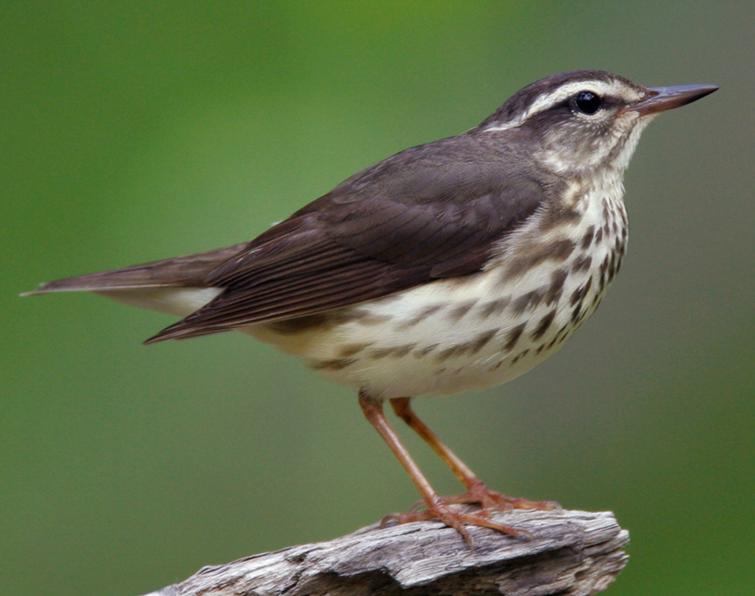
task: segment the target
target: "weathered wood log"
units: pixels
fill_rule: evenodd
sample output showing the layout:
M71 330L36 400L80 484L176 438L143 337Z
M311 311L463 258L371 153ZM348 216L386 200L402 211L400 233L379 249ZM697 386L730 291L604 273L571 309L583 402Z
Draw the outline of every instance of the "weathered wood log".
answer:
M380 528L376 524L330 541L288 547L277 551L252 555L230 563L204 567L185 580L152 593L147 596L222 595L324 595L335 596L359 594L426 594L587 595L603 591L626 565L628 557L623 550L629 539L628 532L620 527L611 512L553 511L509 511L494 515L493 519L529 532L530 538L513 538L485 529L469 527L474 543L468 547L455 531L435 522L419 522Z

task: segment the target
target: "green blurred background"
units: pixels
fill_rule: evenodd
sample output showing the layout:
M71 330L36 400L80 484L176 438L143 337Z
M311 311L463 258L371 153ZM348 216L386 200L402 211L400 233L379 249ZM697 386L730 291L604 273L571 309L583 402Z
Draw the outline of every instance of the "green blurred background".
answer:
M614 511L632 536L630 564L611 591L616 594L752 594L753 393L753 3L689 2L564 3L484 2L277 3L217 2L4 2L0 13L2 236L0 456L0 592L10 594L132 594L162 587L208 564L286 545L335 537L415 502L413 486L362 417L351 391L324 382L293 359L237 333L144 348L139 343L172 319L81 294L19 300L15 294L48 279L222 246L252 237L362 167L405 147L460 132L476 124L519 87L548 73L577 68L606 68L651 85L714 81L722 86L716 96L658 119L645 134L625 181L632 229L629 257L600 311L555 359L503 388L417 403L419 411L491 485L515 495L554 499L571 508ZM458 492L455 481L427 449L402 429L407 442L442 493Z

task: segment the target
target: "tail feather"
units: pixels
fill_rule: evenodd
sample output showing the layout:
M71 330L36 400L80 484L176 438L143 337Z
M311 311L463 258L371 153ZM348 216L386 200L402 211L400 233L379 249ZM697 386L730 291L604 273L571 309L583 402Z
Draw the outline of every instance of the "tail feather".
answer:
M186 256L160 260L119 269L66 278L44 283L34 290L20 294L26 296L62 292L89 291L93 292L147 288L174 287L206 287L205 277L215 268L242 250L248 243L241 243L229 247Z

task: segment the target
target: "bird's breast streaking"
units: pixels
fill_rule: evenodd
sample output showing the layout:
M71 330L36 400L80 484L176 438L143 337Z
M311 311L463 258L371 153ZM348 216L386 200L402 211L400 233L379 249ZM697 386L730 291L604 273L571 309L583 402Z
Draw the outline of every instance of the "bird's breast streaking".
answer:
M499 251L482 272L453 280L441 280L375 300L329 313L244 329L257 337L307 360L314 369L341 383L369 390L374 395L387 398L432 393L448 393L500 384L521 375L557 351L574 330L596 309L608 285L618 270L626 247L628 228L620 181L604 177L600 186L576 182L563 201L540 210L500 247Z

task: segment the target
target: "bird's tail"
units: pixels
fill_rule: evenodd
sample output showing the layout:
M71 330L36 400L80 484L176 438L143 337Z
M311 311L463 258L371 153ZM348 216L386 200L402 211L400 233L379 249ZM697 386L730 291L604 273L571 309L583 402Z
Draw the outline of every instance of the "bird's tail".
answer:
M205 279L211 271L242 250L247 243L243 243L211 251L135 265L124 268L65 278L41 284L34 290L20 294L26 296L60 292L111 292L172 287L207 287Z
M91 292L134 306L177 316L184 317L201 308L220 294L223 288L211 286L206 280L210 272L243 249L247 243L232 246L208 252L150 262L119 269L66 278L44 283L34 290L20 294L24 296L63 292Z

